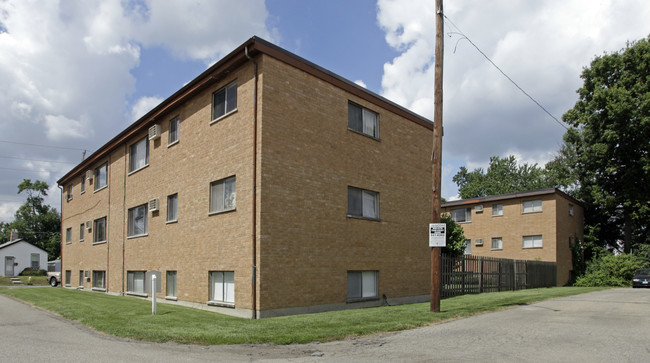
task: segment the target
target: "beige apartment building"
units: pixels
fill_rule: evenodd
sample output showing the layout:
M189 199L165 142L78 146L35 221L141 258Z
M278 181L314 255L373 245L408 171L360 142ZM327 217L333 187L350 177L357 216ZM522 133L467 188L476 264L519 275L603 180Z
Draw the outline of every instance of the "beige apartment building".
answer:
M64 286L122 295L149 297L144 288L146 272L159 271L162 285L157 297L173 303L187 304L237 316L256 318L382 305L429 300L430 261L426 227L430 221L432 122L316 65L254 36L193 80L64 175L57 183L62 187L62 266Z
M447 213L462 226L467 239L466 254L510 259L552 261L557 263L557 285L564 285L569 282L573 268L572 261L572 247L577 240L582 241L584 232L584 210L581 202L554 188L454 201L442 203L442 212Z

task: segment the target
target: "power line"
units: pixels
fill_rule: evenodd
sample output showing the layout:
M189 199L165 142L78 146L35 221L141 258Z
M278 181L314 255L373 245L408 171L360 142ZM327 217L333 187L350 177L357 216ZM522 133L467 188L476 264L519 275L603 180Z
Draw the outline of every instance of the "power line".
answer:
M0 167L0 170L21 171L19 172L33 172L37 173L46 172L51 173L53 172L42 170L32 170L26 169L8 168Z
M78 148L66 147L47 145L39 144L35 144L18 142L2 140L0 140L0 143L7 143L11 144L22 145L40 147L46 148L61 149L79 151L86 151L87 149Z
M568 127L565 125L557 118L553 115L543 106L529 94L513 80L502 70L466 35L451 20L444 14L442 15L445 17L464 39L465 39L482 55L504 76L516 87L525 95L530 99L547 114L554 120L562 127L568 131Z
M47 160L39 160L24 158L8 156L0 156L0 158L14 159L19 160L33 161L38 162L47 162L56 163L67 164L76 165L76 163L70 162L61 161Z

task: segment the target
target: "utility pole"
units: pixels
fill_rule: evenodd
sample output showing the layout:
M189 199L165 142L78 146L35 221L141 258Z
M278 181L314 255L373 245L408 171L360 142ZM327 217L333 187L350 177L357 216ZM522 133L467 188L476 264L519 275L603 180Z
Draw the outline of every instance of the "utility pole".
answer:
M433 177L433 196L432 223L440 223L441 205L441 177L442 165L441 161L442 153L442 143L443 129L442 125L443 77L443 0L436 0L436 31L435 64L434 99L433 153L432 151ZM431 291L430 312L440 312L441 272L441 247L431 247Z

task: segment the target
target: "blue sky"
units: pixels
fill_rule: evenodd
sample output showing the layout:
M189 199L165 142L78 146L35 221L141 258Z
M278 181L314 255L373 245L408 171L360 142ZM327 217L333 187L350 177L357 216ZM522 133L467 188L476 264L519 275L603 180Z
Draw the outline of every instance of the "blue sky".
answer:
M34 0L0 0L0 109L5 110L0 117L0 221L10 221L24 197L16 194L16 186L25 178L45 180L51 187L47 202L59 209L59 192L55 181L80 161L82 149L93 152L143 114L253 35L260 36L325 68L426 117L433 118L433 72L435 29L434 0L331 0L325 1L303 0L196 0L191 2L158 0L66 0L45 2ZM650 35L650 1L642 0L507 0L493 1L457 0L445 2L445 15L513 79L558 118L576 103L576 90L581 86L580 71L598 54L623 48L626 42ZM490 156L515 154L520 161L542 165L553 157L565 130L517 90L447 22L445 34L445 82L443 160L443 197L452 198L458 193L451 179L460 166L487 167Z

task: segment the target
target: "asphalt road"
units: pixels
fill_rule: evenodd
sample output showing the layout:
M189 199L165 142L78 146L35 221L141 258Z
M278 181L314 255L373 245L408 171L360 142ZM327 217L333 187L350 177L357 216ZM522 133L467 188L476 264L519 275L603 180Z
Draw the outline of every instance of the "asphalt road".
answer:
M7 362L183 362L206 361L235 362L266 361L323 362L375 362L379 361L420 362L650 362L650 289L629 289L615 289L540 302L403 332L375 335L328 343L280 346L258 345L224 346L190 346L136 342L107 336L28 305L0 296L0 362Z

